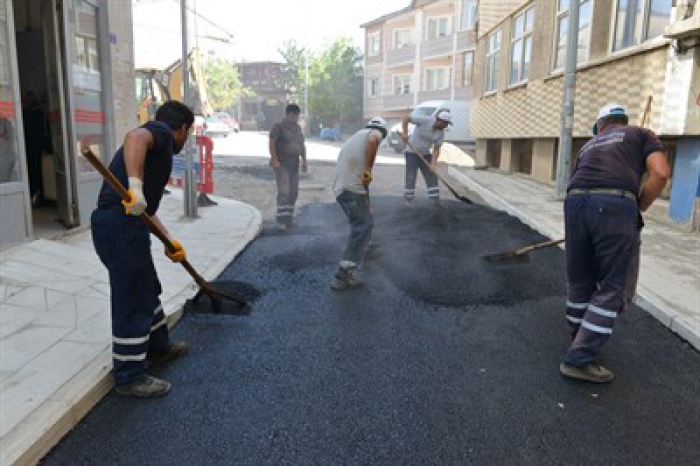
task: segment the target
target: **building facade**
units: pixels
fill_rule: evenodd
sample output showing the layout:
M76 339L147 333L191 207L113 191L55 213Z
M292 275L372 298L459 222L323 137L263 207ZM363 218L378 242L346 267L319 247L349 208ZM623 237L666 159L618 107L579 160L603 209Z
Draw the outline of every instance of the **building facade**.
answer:
M673 170L673 178L664 193L666 211L663 215L681 223L691 223L697 215L700 154L700 29L698 23L700 9L693 0L580 0L578 55L576 80L573 159L581 146L592 136L591 128L600 107L613 101L627 107L631 124L643 124L658 134L666 147ZM562 101L563 75L570 0L480 0L478 7L478 41L475 57L474 95L472 103L471 130L477 145L476 154L477 164L523 173L546 183L554 183L557 171L557 157Z
M364 115L366 119L376 115L381 115L388 119L399 119L421 102L432 100L471 100L476 40L476 0L413 0L406 8L381 17L362 25L365 30L365 72Z
M288 92L280 86L282 70L281 63L266 61L261 62L254 62L240 63L236 65L238 69L241 82L244 87L252 91L251 95L240 97L237 107L238 118L242 129L255 130L270 130L273 124L281 120L284 116L284 108L287 102Z
M126 131L137 123L135 99L131 3L113 0L0 0L0 249L65 229L88 224L102 180L80 153L81 148L88 147L106 163ZM31 107L41 114L37 124L25 125L21 95L36 103ZM41 140L40 154L32 149L33 157L28 157L26 146ZM41 205L30 198L30 184L41 192Z

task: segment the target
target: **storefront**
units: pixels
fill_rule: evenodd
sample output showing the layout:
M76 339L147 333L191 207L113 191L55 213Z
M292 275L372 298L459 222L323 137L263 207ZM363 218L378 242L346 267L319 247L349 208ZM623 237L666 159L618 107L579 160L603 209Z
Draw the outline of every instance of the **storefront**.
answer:
M114 117L111 46L117 38L110 31L107 13L110 0L0 0L0 249L35 238L55 236L64 230L88 224L102 179L80 154L81 147L89 147L106 162L114 146Z

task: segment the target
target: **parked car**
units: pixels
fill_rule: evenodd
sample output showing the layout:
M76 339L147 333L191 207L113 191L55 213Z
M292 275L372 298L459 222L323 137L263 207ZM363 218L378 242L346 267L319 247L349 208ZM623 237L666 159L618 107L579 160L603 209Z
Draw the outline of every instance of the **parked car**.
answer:
M434 116L439 110L449 110L452 116L452 123L445 131L445 141L464 143L473 142L469 130L469 103L462 101L427 101L418 105L410 114L417 116ZM388 140L388 144L398 153L405 151L405 142L400 138L401 128L401 122L390 129ZM409 136L413 130L413 125L409 123Z
M231 128L217 117L215 116L210 116L205 119L204 130L204 134L208 136L220 136L227 137L232 130Z
M228 113L224 112L216 112L213 116L217 118L229 127L233 131L237 134L240 130L240 126L236 119Z

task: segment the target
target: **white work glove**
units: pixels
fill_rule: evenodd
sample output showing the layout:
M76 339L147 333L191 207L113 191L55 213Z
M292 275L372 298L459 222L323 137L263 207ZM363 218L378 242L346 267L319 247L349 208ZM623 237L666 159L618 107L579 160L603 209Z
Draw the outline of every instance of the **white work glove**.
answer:
M147 206L147 203L142 190L143 182L138 177L128 177L128 183L129 187L128 192L130 198L128 202L124 200L122 202L125 208L127 214L138 216L144 212Z

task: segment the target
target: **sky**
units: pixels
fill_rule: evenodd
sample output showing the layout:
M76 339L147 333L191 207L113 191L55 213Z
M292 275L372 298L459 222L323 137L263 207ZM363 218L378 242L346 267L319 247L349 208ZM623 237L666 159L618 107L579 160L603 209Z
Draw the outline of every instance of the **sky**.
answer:
M362 49L364 33L361 24L383 15L406 7L411 0L188 0L188 6L217 26L210 25L205 19L197 18L196 23L190 22L191 34L196 28L200 49L211 50L218 56L236 61L281 60L277 50L285 40L294 39L301 45L307 44L311 50L318 50L337 37L344 35L351 37ZM181 55L180 16L179 0L132 0L134 8L134 34L137 67L150 66L164 66L174 61ZM227 30L234 36L230 44L207 37L228 38Z

